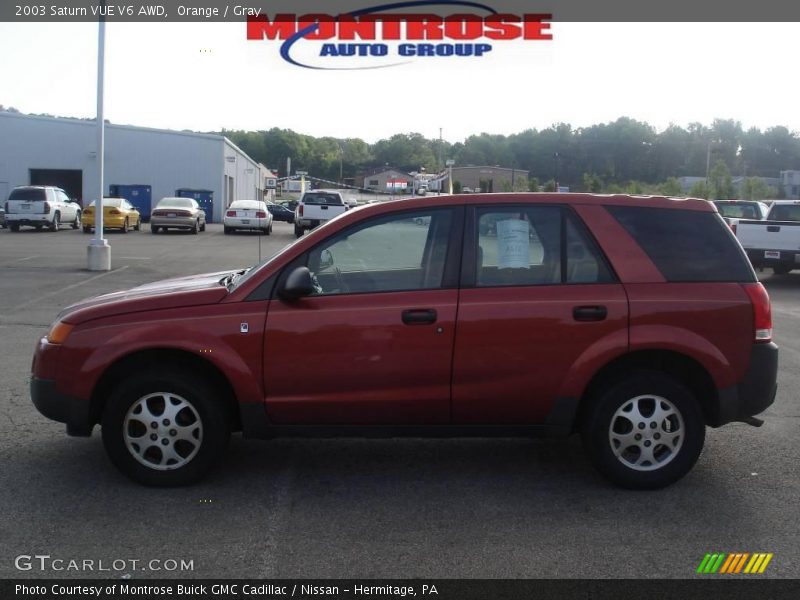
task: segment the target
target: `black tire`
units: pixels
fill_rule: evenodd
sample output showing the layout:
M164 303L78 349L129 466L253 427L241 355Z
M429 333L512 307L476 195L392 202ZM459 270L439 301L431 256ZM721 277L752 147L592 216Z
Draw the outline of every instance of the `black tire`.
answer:
M775 275L784 275L789 273L794 268L789 264L782 263L777 265L773 266L773 271Z
M84 234L89 234L92 232L92 228L87 226L83 226L82 230Z
M195 223L191 230L191 232L193 235L197 235L199 232L199 220L195 222Z
M20 228L19 224L13 224L9 225L10 232L19 232Z
M140 231L141 229L141 219L142 218L138 219L135 226L134 227L134 231Z
M122 229L122 233L128 234L130 228L128 218L126 217L124 221Z
M207 223L203 222L200 227L200 231L203 232L207 231L206 230L206 224Z
M212 385L197 373L179 368L160 367L150 370L146 375L138 374L126 379L114 389L105 407L102 417L102 438L107 453L112 463L124 474L135 481L149 486L175 486L192 484L204 476L224 451L230 436L230 416L226 406L219 398ZM188 415L186 433L191 438L189 427L199 423L201 434L198 443L173 442L176 421L165 426L159 415L155 428L142 428L142 422L132 415L133 422L127 430L135 434L142 433L143 444L138 445L143 460L137 459L126 443L124 427L129 410L149 395L154 394L150 407L164 406L163 398L157 395L160 391L186 403L191 409L181 409L176 416ZM154 434L157 441L168 440L164 448L173 449L187 462L180 466L163 470L148 466L164 460L161 444L152 444Z
M72 224L72 229L76 230L80 228L81 226L81 213L82 212L78 211L76 213L76 217Z
M59 231L60 227L60 212L56 211L58 212L55 212L53 220L49 226L50 231L55 232Z
M304 233L304 229L303 228L296 225L295 224L294 230L295 236L298 238L302 237Z
M702 411L695 397L683 384L659 371L640 370L632 372L600 393L592 402L582 424L582 436L585 450L594 466L613 483L629 489L658 489L675 482L691 470L701 453L705 437L705 424ZM658 423L659 419L647 414L647 408L656 406L656 400L650 397L658 397L661 408L670 406L673 412ZM639 435L641 440L635 441L631 438L628 446L612 443L612 424L616 436ZM630 415L644 415L644 429L638 429ZM642 461L645 446L653 449L654 461ZM662 442L669 436L675 436L674 451ZM615 453L615 448L622 448L620 458ZM643 462L640 466L634 465L638 460ZM675 434L683 429L683 435Z
M159 227L157 226L151 225L151 233L153 234L157 234L159 231Z
M266 232L267 235L271 235L273 229L273 225L272 222L271 222Z
M223 233L227 235L228 234L232 233L233 230L229 227L228 226L224 226L223 231Z

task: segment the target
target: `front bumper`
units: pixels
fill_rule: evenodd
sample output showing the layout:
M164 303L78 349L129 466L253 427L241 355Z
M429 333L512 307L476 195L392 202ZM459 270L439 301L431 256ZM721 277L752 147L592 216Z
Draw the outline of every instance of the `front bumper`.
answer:
M774 402L777 390L778 356L778 347L775 343L771 342L766 344L753 344L752 348L750 364L746 374L738 384L724 390L719 390L719 401L717 407L709 416L709 425L715 427L756 415L762 412Z
M35 376L31 378L30 387L31 398L34 405L42 415L52 420L66 424L68 434L72 436L90 436L93 428L89 416L89 402L66 395L58 391L54 380L37 378Z

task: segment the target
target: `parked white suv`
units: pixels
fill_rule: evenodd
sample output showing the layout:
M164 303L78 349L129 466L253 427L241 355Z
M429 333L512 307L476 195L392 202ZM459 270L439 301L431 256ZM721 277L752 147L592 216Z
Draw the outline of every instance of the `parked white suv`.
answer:
M39 230L47 226L51 231L57 231L62 224L70 224L74 230L80 228L81 208L78 203L70 199L62 189L50 186L19 186L12 190L5 204L5 213L6 224L12 232L18 232L21 226L31 226Z

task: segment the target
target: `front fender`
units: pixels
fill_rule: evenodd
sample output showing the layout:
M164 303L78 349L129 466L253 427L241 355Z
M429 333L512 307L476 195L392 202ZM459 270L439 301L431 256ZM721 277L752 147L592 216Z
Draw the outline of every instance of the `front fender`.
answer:
M262 381L262 343L266 312L266 301L236 305L242 309L230 316L230 305L213 305L193 309L191 317L178 309L131 315L93 321L76 327L65 344L57 380L59 391L88 400L103 373L111 366L120 360L140 352L156 350L171 350L182 351L207 361L217 367L229 382L239 403L262 403L264 395ZM241 331L244 322L248 325L246 334Z

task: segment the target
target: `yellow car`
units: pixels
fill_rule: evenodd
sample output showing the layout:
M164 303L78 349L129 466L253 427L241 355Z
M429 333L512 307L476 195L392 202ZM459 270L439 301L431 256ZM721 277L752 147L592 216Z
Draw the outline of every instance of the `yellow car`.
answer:
M141 216L137 209L124 198L112 197L103 198L103 222L104 230L113 229L119 229L126 234L131 228L136 231L139 231L141 227ZM95 226L95 213L94 215L96 201L93 201L90 205L85 208L82 214L81 219L82 228L84 233L90 233Z

